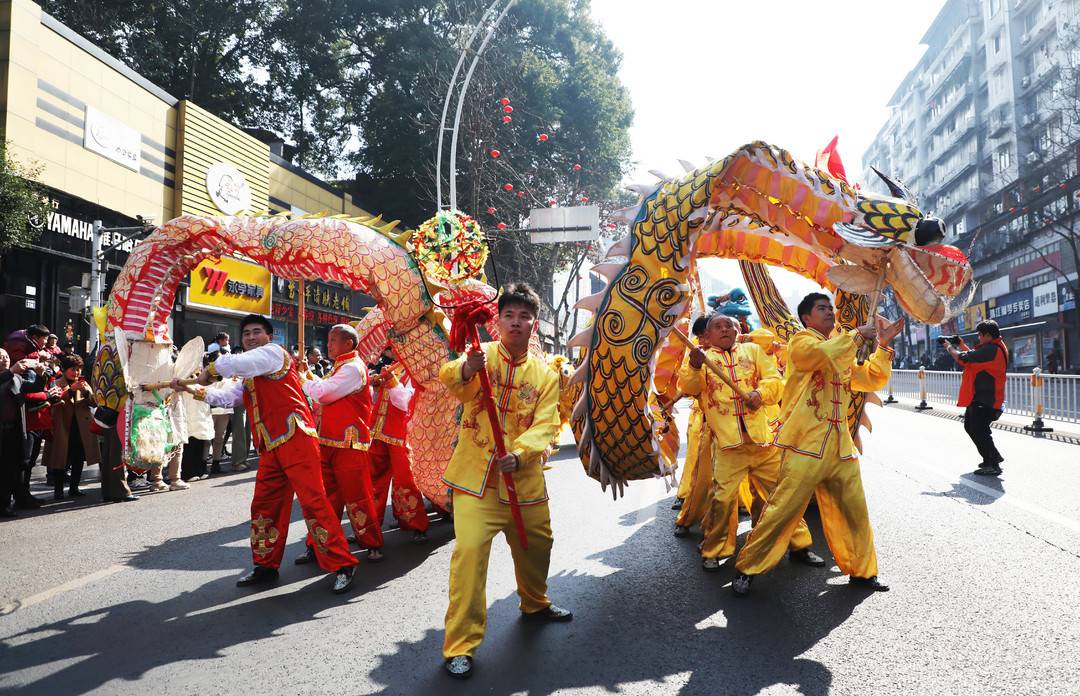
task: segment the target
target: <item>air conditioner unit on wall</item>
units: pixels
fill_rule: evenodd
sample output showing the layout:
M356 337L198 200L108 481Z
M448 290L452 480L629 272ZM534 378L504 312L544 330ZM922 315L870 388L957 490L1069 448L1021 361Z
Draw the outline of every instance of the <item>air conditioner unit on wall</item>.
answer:
M1030 84L1031 80L1029 76L1024 76L1021 80L1021 84L1022 88L1027 88Z

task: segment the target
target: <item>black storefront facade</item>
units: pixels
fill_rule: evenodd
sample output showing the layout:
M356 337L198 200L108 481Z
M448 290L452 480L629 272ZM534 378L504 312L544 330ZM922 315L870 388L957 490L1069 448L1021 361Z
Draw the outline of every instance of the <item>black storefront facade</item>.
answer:
M27 225L38 234L36 240L27 247L13 247L0 258L0 330L4 335L35 323L46 325L58 336L60 345L73 344L78 352L89 353L92 330L89 309L71 312L69 288L79 287L88 291L91 266L91 241L93 220L101 220L106 228L139 226L139 221L114 211L54 189L47 189L50 211L45 219L30 219ZM104 300L134 244L130 239L106 255L107 271L104 281ZM120 234L105 233L103 248L120 241Z

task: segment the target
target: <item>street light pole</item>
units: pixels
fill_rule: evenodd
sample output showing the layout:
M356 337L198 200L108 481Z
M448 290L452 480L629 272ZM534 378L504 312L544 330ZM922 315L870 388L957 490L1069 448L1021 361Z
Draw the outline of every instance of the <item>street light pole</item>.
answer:
M101 267L103 257L102 250L103 224L101 220L94 220L92 224L91 255L90 294L90 308L100 306L102 290ZM95 338L95 344L101 343L97 333L96 322L91 321Z
M470 36L464 48L453 73L444 102L442 116L439 129L436 161L437 169L436 173L437 205L439 209L443 208L441 180L441 166L444 132L448 130L452 132L449 161L449 208L457 210L456 165L458 134L465 97L474 71L492 36L516 0L494 0L488 7ZM467 53L483 25L499 5L505 1L505 5L488 30L476 52L460 88L453 126L448 129L446 123L448 109L457 78Z

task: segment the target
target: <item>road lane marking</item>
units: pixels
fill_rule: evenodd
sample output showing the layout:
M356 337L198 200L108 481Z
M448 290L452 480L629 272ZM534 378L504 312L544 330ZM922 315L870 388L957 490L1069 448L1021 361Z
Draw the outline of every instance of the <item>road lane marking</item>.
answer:
M34 605L48 600L56 596L85 586L93 582L110 576L127 569L126 565L114 564L101 570L82 576L25 598L14 600L0 607L0 616L8 615L20 609L24 609Z

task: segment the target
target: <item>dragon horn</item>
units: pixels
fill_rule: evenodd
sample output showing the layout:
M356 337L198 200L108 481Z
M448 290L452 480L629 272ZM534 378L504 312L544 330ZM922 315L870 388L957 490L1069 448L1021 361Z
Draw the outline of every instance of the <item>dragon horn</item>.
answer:
M871 166L871 168L882 180L888 188L892 196L907 201L912 202L913 198L911 193L904 185L883 173L875 167Z

